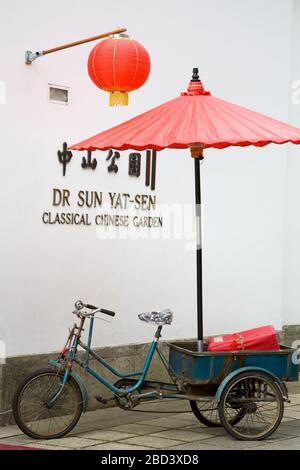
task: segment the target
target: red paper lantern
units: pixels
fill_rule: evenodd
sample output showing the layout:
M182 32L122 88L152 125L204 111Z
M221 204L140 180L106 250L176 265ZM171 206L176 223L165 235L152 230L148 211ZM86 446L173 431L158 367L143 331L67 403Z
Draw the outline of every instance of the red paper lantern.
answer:
M109 102L110 106L119 105L128 105L128 92L138 89L145 83L149 75L150 69L150 56L144 47L138 42L127 37L116 36L102 41L95 46L89 54L88 63L88 72L90 77L96 86L110 93L110 98Z

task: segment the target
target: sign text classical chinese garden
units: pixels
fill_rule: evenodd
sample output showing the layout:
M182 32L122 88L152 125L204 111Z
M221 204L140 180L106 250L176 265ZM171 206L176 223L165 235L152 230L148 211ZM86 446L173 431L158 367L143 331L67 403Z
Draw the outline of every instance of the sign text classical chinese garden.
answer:
M131 225L135 227L147 227L149 228L162 227L163 219L161 216L149 215L149 212L156 211L156 195L109 192L80 190L73 193L68 189L52 188L52 204L53 210L45 211L42 215L42 220L44 224L55 225L102 226L128 227ZM63 209L62 211L54 210L56 209ZM72 210L75 205L76 209Z

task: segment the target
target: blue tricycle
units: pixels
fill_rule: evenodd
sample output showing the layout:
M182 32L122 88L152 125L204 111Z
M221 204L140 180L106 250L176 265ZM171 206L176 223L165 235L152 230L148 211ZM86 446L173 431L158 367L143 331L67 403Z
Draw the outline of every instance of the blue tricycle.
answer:
M141 314L139 318L157 327L142 370L130 372L119 372L91 348L94 321L99 313L114 316L114 312L76 301L74 314L79 318L79 325L75 323L69 335L65 347L56 360L49 360L49 367L37 371L24 379L17 389L13 401L13 411L16 422L22 431L34 439L50 439L59 438L70 432L87 409L88 397L86 386L83 380L74 369L74 364L80 367L110 390L117 405L124 410L131 410L145 401L161 400L166 398L188 400L192 411L198 420L205 425L211 427L223 426L232 437L241 440L260 440L269 437L277 428L281 422L284 410L284 402L288 400L288 393L285 381L298 381L298 366L293 359L294 350L284 346L278 351L249 351L219 352L197 351L197 342L179 342L169 344L169 361L158 347L163 325L171 324L173 316L171 310ZM155 352L156 351L171 380L167 383L147 380L146 376ZM119 379L112 384L88 364L91 357ZM87 345L81 339L86 319L90 320ZM98 396L99 402L106 403L108 400ZM84 350L84 354L78 354L79 346Z

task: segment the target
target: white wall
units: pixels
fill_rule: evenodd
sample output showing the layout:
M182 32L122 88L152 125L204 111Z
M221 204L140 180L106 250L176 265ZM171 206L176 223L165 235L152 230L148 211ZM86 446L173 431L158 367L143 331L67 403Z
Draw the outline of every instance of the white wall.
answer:
M102 153L98 153L98 166L95 172L80 169L81 154L74 155L65 179L55 156L63 141L76 142L176 96L187 87L192 67L198 66L204 84L214 95L287 121L292 11L292 1L270 0L239 1L235 0L185 1L174 0L143 2L136 1L54 0L50 3L33 0L0 0L0 79L7 84L7 104L0 105L1 135L1 309L0 330L10 356L59 350L64 341L67 328L73 320L71 313L74 300L79 298L117 311L117 317L110 323L99 323L94 342L98 346L144 341L150 338L153 329L137 321L137 313L144 310L169 307L175 311L174 325L165 328L164 337L194 337L196 330L195 267L194 252L186 250L185 241L99 241L93 227L52 227L41 224L41 213L51 206L52 187L109 191L145 192L142 179L135 181L126 176L127 158L120 161L120 173L116 176L108 175ZM202 167L204 210L204 273L205 335L270 323L281 327L286 148L273 146L262 149L208 150ZM129 108L108 108L107 95L96 88L87 76L86 63L91 44L41 58L29 67L24 64L23 56L26 49L38 50L103 32L122 25L149 50L152 62L151 75L146 85L131 95ZM193 162L186 151L167 150L158 156L157 195L159 202L193 203ZM72 103L68 107L49 104L46 96L48 83L70 86Z
M284 287L283 324L300 324L300 294L299 283L300 261L299 238L300 240L300 220L299 216L300 204L300 189L299 185L300 171L300 151L299 147L290 145L288 148L287 169L287 183L285 233L285 243ZM300 53L300 0L294 2L292 49L289 110L289 122L300 128L300 63L299 59Z

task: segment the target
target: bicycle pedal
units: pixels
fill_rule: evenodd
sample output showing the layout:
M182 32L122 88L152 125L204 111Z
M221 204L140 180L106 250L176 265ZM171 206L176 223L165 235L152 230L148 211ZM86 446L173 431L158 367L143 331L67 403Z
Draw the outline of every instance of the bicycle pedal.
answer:
M97 401L103 404L107 404L108 400L100 396L96 395L95 398Z

